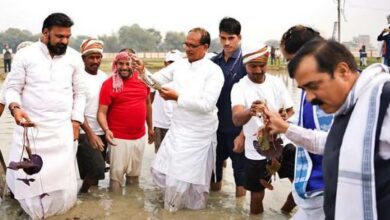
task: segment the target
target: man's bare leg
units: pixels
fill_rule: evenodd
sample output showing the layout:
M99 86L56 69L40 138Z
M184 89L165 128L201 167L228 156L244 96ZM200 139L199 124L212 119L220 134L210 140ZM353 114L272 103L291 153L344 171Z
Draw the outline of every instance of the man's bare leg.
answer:
M220 191L222 186L222 181L218 182L211 182L210 187L211 190L214 191Z
M244 187L242 186L236 186L236 197L242 197L246 195L246 191Z
M98 185L96 184L98 181L96 179L88 177L85 177L83 181L82 185L79 192L80 194L83 193L88 193L89 188L94 185Z
M137 176L126 176L126 185L138 184L139 182L139 177Z
M110 190L115 193L120 193L122 192L122 188L120 183L117 181L111 179L110 182Z
M263 213L264 210L262 201L263 201L265 193L265 191L261 191L263 192L251 192L251 196L250 209L251 214L258 214Z

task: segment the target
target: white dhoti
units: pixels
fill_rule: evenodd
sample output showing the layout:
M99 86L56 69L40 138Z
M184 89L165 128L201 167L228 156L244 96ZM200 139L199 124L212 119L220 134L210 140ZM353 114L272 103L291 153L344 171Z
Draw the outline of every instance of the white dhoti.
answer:
M161 146L152 165L152 174L154 181L164 192L164 208L173 212L183 208L194 209L202 209L206 207L208 197L210 181L213 168L215 161L215 152L216 142L214 141L215 135L208 138L209 144L204 144L204 139L200 140L198 146L192 142L187 142L191 144L183 144L179 145L171 144L173 140L177 141L177 138L174 138L172 134L170 136L171 128L168 132Z
M28 175L21 169L16 171L8 169L6 178L8 186L19 202L24 210L32 219L42 219L54 215L64 213L76 204L77 196L77 185L75 161L75 151L73 138L72 126L70 122L61 127L51 128L38 127L33 129L29 129L29 137L32 154L37 154L42 157L43 165L39 173L32 175ZM10 155L10 161L19 161L22 152L23 128L19 126L15 128ZM18 179L33 178L35 180L28 185ZM28 157L26 151L23 157Z

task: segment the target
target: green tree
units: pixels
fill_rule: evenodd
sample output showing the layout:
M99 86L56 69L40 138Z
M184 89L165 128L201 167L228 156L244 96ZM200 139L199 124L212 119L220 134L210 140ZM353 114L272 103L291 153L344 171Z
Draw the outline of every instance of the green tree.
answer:
M211 43L210 43L208 52L213 52L217 53L221 52L223 48L221 47L220 43L219 38L215 38L211 40Z
M162 38L160 32L153 29L146 30L142 28L137 24L133 24L132 26L123 26L119 29L118 33L119 45L123 48L128 47L133 49L139 52L146 52L157 51Z
M163 51L167 51L175 49L177 49L181 51L183 51L183 49L182 45L185 40L185 36L184 32L180 32L168 31L165 36L164 41L162 44L161 48Z
M72 37L70 40L70 44L68 45L78 51L80 51L80 48L82 41L88 38L88 36L82 35L78 35L80 36Z
M11 49L15 52L18 44L24 41L36 41L37 39L30 31L26 30L21 30L17 28L8 28L6 31L2 32L0 32L0 46L2 50L4 46L4 44L8 44Z
M98 39L103 41L104 45L104 51L107 52L111 53L115 53L119 52L122 48L119 43L118 37L113 33L112 35L107 35L99 36Z

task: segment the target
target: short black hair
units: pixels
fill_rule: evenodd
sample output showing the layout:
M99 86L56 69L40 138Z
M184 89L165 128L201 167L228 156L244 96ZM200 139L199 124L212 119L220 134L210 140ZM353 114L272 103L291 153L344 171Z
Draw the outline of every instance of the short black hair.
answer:
M210 35L208 31L203 28L199 27L195 28L194 28L189 31L189 33L192 32L200 33L201 34L200 43L200 44L204 45L207 44L210 48Z
M229 17L225 17L220 21L219 28L219 32L225 32L232 35L240 35L241 30L241 26L240 22L233 18Z
M307 42L315 38L322 38L319 33L319 32L309 27L308 27L301 25L295 25L290 28L284 33L280 42L280 46L283 47L284 51L285 51L290 54L294 54Z
M134 49L130 48L124 48L119 51L120 52L129 52L133 54L136 54L136 51Z
M46 27L49 31L53 26L66 27L70 27L74 24L70 17L63 13L52 13L45 19L43 23L42 32Z
M333 40L313 39L305 44L295 55L289 63L288 66L288 71L291 78L294 78L296 70L303 59L308 56L313 56L316 61L317 65L317 71L322 72L328 73L332 77L334 76L334 72L337 66L341 62L345 62L349 67L352 71L357 72L358 70L356 62L354 57L350 51L343 45Z

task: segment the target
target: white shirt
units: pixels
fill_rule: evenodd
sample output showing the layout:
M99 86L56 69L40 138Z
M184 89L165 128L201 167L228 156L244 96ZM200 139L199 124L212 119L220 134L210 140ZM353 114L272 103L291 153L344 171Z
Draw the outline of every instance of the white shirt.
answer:
M166 175L188 183L199 184L204 185L209 184L207 174L208 167L207 160L211 147L215 153L216 139L216 132L218 125L217 109L216 104L220 94L224 81L224 77L221 68L206 58L191 63L186 59L177 61L156 73L152 77L163 85L172 81L172 87L176 90L179 95L177 102L177 106L173 109L172 122L168 132L160 148L152 165L153 169Z
M85 111L84 115L87 120L89 125L93 132L97 135L103 135L104 133L99 124L97 120L97 114L99 103L99 96L101 87L104 81L108 78L107 74L100 70L99 69L97 73L98 74L94 75L88 73L84 70L83 76L86 86L86 104ZM81 128L81 133L86 133Z
M288 92L286 87L282 81L276 77L266 73L264 82L260 84L252 82L247 76L243 77L240 81L233 86L231 94L231 99L232 107L240 105L240 106L244 106L245 109L249 109L254 101L259 100L264 102L266 101L269 108L273 111L277 111L281 108L287 109L293 107L293 102ZM266 158L259 154L255 149L253 145L253 141L256 140L256 134L259 128L263 127L263 121L258 117L253 117L243 126L243 130L245 138L245 155L248 159L255 160L261 160Z
M6 100L7 106L13 102L19 103L27 113L32 121L38 125L43 124L50 127L57 127L62 125L66 121L75 120L80 122L84 122L84 112L86 99L85 94L85 85L81 77L84 66L80 53L69 47L64 55L51 57L46 45L41 42L35 42L35 43L17 53L14 58L12 66L12 70L7 77L8 79L6 95Z
M175 103L174 101L168 100L167 101L163 99L160 95L158 91L156 91L153 102L152 106L153 112L153 123L154 127L160 128L169 129L170 125L171 125L171 121L173 110ZM173 87L169 84L164 85L167 87Z

